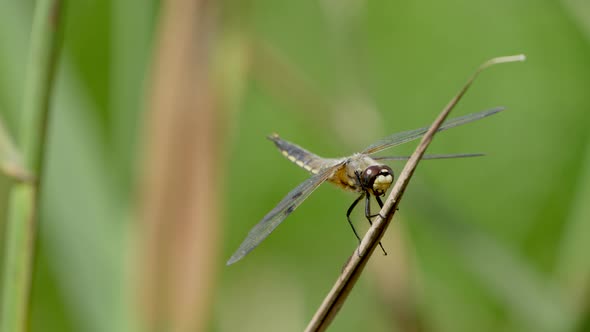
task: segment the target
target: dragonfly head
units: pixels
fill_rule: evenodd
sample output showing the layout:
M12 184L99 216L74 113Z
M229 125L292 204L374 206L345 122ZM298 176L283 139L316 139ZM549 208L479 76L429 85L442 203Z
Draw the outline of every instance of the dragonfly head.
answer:
M372 194L376 196L383 196L389 188L393 182L394 176L392 169L386 165L373 165L366 168L362 173L360 178L362 187L367 190Z

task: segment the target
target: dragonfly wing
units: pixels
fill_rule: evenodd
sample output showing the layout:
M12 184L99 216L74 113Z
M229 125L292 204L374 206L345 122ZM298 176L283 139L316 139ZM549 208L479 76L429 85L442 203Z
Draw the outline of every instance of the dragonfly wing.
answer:
M478 157L483 156L486 154L478 153L466 153L462 154L439 154L425 155L421 158L422 160L435 159L444 159L461 158ZM397 161L408 160L411 156L381 156L379 157L372 157L372 159L377 160Z
M256 247L288 216L321 184L327 180L342 164L325 169L303 182L290 192L255 226L251 229L246 238L227 262L227 265L231 265L241 259Z
M396 146L415 140L423 136L429 128L429 126L423 128L397 133L392 135L378 141L366 148L362 153L367 154L372 154L388 148ZM494 109L482 111L451 119L443 123L443 125L436 131L438 132L478 120L497 113L505 109L502 108L494 108Z

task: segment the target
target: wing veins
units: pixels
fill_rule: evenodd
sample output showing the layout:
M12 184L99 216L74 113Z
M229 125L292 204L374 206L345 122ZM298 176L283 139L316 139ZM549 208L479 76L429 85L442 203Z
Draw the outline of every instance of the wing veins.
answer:
M422 160L439 159L467 158L485 156L485 154L481 153L464 153L460 154L437 154L425 155L421 158ZM411 156L381 156L377 157L371 157L375 160L400 161L408 160Z
M367 154L371 154L415 140L423 136L429 128L429 126L421 128L402 132L391 135L374 143L366 148L362 153ZM438 132L478 120L497 113L503 110L503 108L496 108L487 110L451 119L445 122L437 131Z
M312 176L300 184L286 195L260 222L251 229L246 238L228 261L226 265L230 265L240 260L255 248L279 225L320 185L328 179L341 164L328 168L315 175Z

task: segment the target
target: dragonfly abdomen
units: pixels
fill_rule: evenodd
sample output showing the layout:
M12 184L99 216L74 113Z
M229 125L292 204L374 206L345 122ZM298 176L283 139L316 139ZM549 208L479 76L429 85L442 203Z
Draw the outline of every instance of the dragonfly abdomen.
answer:
M323 160L326 160L318 156L293 143L287 141L280 138L276 133L268 137L272 141L273 141L282 154L288 159L297 165L314 174L317 174L321 169L325 167Z

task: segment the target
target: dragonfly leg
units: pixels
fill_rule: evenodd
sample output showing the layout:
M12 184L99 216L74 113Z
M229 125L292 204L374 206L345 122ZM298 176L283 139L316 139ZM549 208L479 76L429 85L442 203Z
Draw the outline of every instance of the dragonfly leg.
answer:
M358 203L365 195L363 192L354 202L353 202L347 211L347 219L360 245L361 240L350 218L350 216L352 212Z
M376 196L376 199L380 207L383 208L383 204L384 205L381 199L379 198L381 197ZM384 220L385 218L385 217L379 214L376 215L380 215ZM396 208L396 211L400 210L398 209L400 208Z
M371 215L370 206L370 195L367 194L366 196L365 205L365 215L370 224L371 225L372 225L372 221L371 218L380 214L375 215ZM379 246L380 246L385 256L388 253L385 251L383 246L381 242L379 242ZM375 196L380 206L382 207L383 205L381 201L378 196Z
M381 209L382 207L383 209L383 205L384 205L380 197L379 196L375 196L376 200L378 203ZM383 219L383 216L382 217Z
M375 196L375 198L379 205L382 210L383 207L383 203L379 196ZM379 216L383 219L385 219L385 217L384 216L380 214L380 211L379 213L372 215L369 216L372 218L378 216Z

